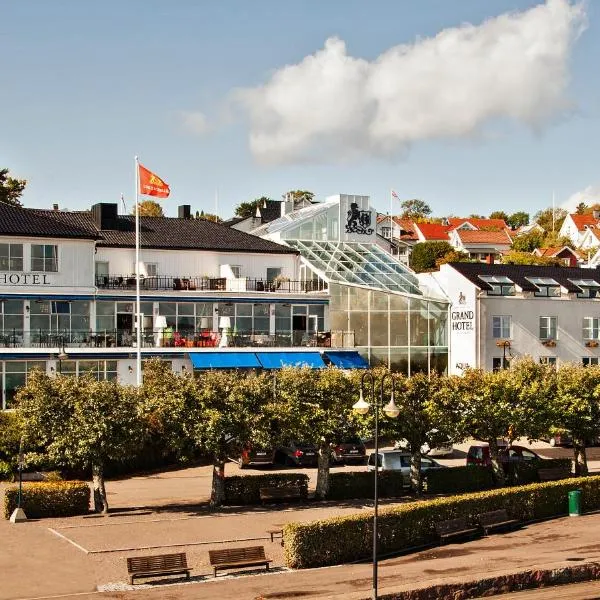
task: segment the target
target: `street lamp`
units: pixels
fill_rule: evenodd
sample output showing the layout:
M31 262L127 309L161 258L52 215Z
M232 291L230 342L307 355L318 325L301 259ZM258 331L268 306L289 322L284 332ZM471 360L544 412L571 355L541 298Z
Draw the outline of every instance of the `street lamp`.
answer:
M383 376L380 383L380 400L378 404L375 399L375 379L372 373L368 371L362 374L361 381L360 398L352 407L355 412L362 415L366 415L372 406L374 411L375 421L374 441L375 459L374 484L374 506L373 529L373 557L372 596L373 600L377 600L378 596L378 567L377 552L378 534L377 529L378 507L378 470L379 466L378 445L378 431L379 409L383 410L384 414L391 418L398 418L400 410L395 403L394 397L395 393L395 381L391 372L386 372ZM384 383L389 376L392 386L391 397L389 402L384 405ZM371 387L371 403L367 402L364 398L365 382L366 377L370 379Z
M61 336L60 341L61 345L57 356L58 360L58 370L59 374L62 374L62 366L61 361L64 360L68 359L68 355L65 350L63 338Z

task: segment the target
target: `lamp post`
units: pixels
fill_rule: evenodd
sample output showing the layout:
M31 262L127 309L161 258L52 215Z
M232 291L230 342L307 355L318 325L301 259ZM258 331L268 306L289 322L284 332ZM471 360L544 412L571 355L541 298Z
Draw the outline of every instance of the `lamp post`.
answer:
M375 398L375 389L376 385L375 378L371 372L367 371L361 377L360 399L352 406L353 410L359 414L366 415L372 406L375 419L374 438L375 461L374 480L374 506L373 529L373 555L372 562L373 566L372 585L372 599L377 600L378 596L378 564L377 553L378 533L377 529L378 509L378 480L379 458L378 435L379 409L383 410L384 414L391 418L397 418L400 412L394 400L395 390L395 382L393 376L390 372L386 372L381 379L380 384L380 398L378 403ZM392 386L391 397L389 402L384 406L384 383L389 376ZM364 400L365 391L365 380L367 377L370 381L371 385L371 403Z
M61 336L61 341L60 339L61 344L58 355L57 354L58 362L58 370L59 374L62 374L62 362L60 361L68 359L68 355L65 350L63 338Z
M17 499L17 508L15 508L10 518L10 522L15 523L23 522L27 520L26 514L25 513L21 506L22 502L22 471L24 467L23 438L21 438L19 447L18 462L19 484L18 494Z

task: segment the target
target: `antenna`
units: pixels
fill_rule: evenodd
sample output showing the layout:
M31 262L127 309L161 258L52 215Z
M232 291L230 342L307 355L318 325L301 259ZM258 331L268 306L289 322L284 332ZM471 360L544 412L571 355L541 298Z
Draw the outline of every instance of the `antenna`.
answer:
M218 199L219 201L218 194L218 187L216 187L215 190L215 214L218 218L219 215L218 208Z

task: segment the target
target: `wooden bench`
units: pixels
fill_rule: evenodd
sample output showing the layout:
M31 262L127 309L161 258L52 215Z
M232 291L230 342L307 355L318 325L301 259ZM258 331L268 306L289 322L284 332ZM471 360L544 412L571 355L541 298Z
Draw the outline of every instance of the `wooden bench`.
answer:
M554 467L550 468L541 468L537 470L540 482L557 480L564 479L568 478L572 476L571 469L570 467Z
M441 541L445 541L450 539L477 535L479 528L468 525L465 517L460 517L439 522L435 524L435 529Z
M294 500L302 500L302 493L299 486L285 486L283 487L265 487L259 488L259 493L261 502L271 501Z
M506 510L507 509L500 509L498 510L486 512L479 515L479 522L482 527L485 534L487 534L497 529L506 529L514 527L518 524L518 519L511 519Z
M210 563L214 570L214 575L216 578L218 570L230 569L248 566L265 566L269 571L269 563L273 561L265 557L264 546L255 546L253 547L236 548L217 550L209 550Z
M187 565L186 553L171 554L137 557L127 558L127 565L131 586L135 578L160 576L162 575L185 574L188 579L190 578L190 570Z
M267 532L270 536L270 541L273 542L274 540L274 536L277 535L282 537L282 528L274 528L272 529L268 529ZM282 539L282 543L283 545L283 541Z

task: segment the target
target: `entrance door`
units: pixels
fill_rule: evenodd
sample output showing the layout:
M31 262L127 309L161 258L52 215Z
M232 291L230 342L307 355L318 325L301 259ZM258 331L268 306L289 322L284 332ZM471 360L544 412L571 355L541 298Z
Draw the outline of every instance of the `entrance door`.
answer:
M296 346L301 345L304 338L306 338L307 330L307 319L306 315L293 315L292 321L293 335L293 345Z

